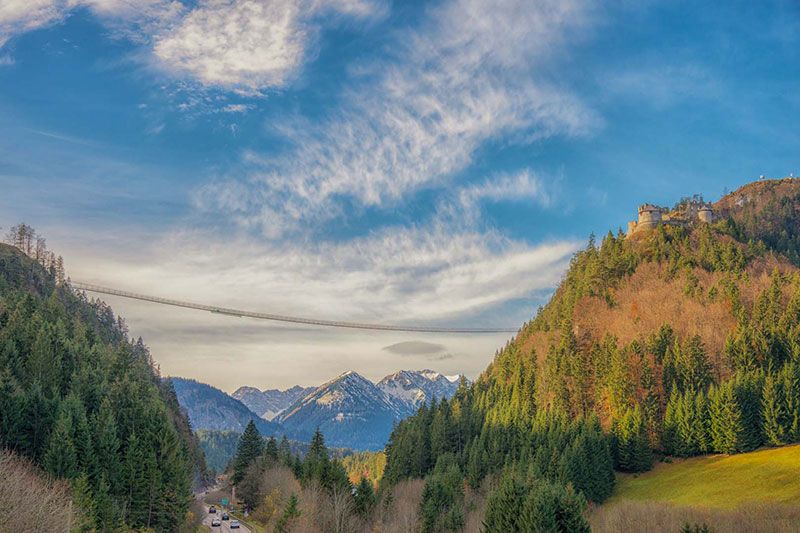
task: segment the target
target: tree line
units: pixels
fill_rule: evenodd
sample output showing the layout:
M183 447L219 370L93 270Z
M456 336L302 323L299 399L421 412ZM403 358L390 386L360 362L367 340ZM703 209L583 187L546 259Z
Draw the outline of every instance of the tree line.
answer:
M175 531L185 520L191 497L192 483L205 475L202 454L169 384L162 381L142 340L130 340L124 322L105 304L73 291L59 272L61 261L52 262L50 253L36 256L44 241L25 225L15 228L16 242L27 256L33 251L33 261L13 248L0 246L0 441L0 446L25 456L54 477L70 481L76 505L84 510L78 529L114 530L121 528L149 528L156 531Z

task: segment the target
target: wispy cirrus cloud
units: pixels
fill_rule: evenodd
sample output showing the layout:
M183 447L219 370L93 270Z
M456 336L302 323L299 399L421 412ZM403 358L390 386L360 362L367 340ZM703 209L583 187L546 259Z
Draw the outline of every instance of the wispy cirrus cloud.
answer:
M154 64L175 78L193 81L204 87L214 87L257 95L264 90L283 87L297 74L313 48L316 37L323 23L332 25L339 16L367 20L381 17L389 10L386 0L200 0L193 7L175 0L5 0L0 6L0 47L13 36L62 21L75 9L86 8L101 20L116 36L129 39L150 49Z
M554 286L579 243L569 241L553 242L532 246L497 235L480 232L451 233L450 228L434 226L423 227L393 227L345 242L293 243L262 243L246 238L226 238L205 232L191 231L174 232L140 249L137 263L110 253L108 258L79 257L75 275L85 281L118 286L125 289L255 310L278 310L286 314L390 322L424 323L440 321L470 321L480 314L512 299L527 298Z
M581 136L596 128L600 120L577 98L546 75L547 64L564 48L570 31L576 31L587 23L588 4L580 0L531 2L516 0L489 3L478 0L453 0L430 10L423 24L396 37L394 57L375 64L366 79L356 80L345 94L344 103L327 121L310 128L285 127L281 132L293 142L293 148L283 155L246 153L246 178L217 180L198 192L198 206L229 214L244 225L261 228L267 236L278 237L310 223L321 222L340 215L341 200L371 207L389 205L424 187L442 185L469 166L479 148L490 141L527 142L554 135Z
M184 10L183 4L177 0L4 0L0 5L0 48L13 36L53 24L61 21L74 9L87 8L122 35L137 40L146 40L147 36L163 29L165 25L180 15Z
M60 19L65 14L66 2L51 0L4 0L0 5L0 46L4 45L12 36L44 26Z

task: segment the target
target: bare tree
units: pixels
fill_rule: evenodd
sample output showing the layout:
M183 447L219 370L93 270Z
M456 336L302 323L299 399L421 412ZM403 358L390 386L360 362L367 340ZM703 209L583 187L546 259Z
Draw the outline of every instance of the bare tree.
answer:
M351 491L347 486L343 487L336 484L330 492L329 503L331 519L332 519L332 531L335 533L347 533L353 531L353 524L354 520L353 513L353 503Z
M0 529L4 531L68 531L70 524L78 524L81 520L77 514L79 510L73 507L69 483L54 480L39 470L27 460L7 451L0 451L0 478L4 480L0 485L0 507L3 511L2 525Z

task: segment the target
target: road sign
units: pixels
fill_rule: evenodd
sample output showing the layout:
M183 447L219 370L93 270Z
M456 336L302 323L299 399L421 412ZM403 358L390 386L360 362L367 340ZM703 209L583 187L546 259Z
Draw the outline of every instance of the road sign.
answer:
M221 502L223 506L228 506L229 503L229 499L227 498L222 498Z

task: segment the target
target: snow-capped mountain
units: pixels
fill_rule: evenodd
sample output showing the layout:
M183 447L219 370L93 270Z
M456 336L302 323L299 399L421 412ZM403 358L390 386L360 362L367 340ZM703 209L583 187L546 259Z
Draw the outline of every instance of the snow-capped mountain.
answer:
M431 370L417 371L401 371L383 378L377 385L355 372L347 372L324 384L295 402L274 419L294 434L311 434L318 426L329 443L333 446L357 449L379 449L383 448L395 423L414 413L423 402L429 402L434 399L451 398L457 389L460 376L449 378Z
M302 387L297 385L285 390L271 389L262 391L254 387L242 386L233 393L232 396L242 402L251 410L266 420L272 420L279 414L297 400L315 390L315 387Z
M312 434L318 426L331 446L359 449L381 449L385 444L394 424L409 415L408 404L392 396L385 393L372 382L355 372L349 371L322 385L312 392L294 403L276 418L283 426L297 434Z
M432 370L412 371L403 370L385 377L376 386L387 394L407 403L412 413L418 409L421 404L426 402L430 403L434 399L451 398L458 388L461 375L445 376Z

